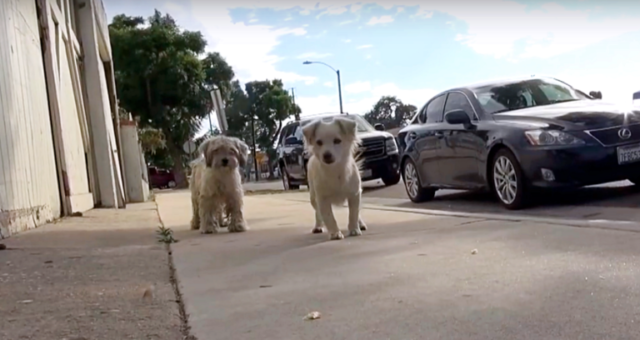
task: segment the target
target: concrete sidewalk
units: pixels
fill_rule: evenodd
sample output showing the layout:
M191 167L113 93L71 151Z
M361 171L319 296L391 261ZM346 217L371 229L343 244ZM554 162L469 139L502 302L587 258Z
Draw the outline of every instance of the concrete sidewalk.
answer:
M85 213L83 217L73 217L1 241L9 248L0 252L0 340L29 340L109 340L144 339L175 340L182 339L178 306L170 280L169 259L165 246L157 243L155 232L159 222L155 202L141 204L129 204L126 210L95 210Z
M192 332L199 340L402 339L546 340L579 339L640 339L640 280L639 233L534 222L501 221L489 218L469 218L366 209L362 213L370 228L363 237L327 242L327 235L310 235L314 215L308 203L281 199L279 195L246 197L246 216L252 230L242 234L201 235L187 229L191 211L187 193L158 195L159 212L166 226L173 227L180 242L173 246L174 261ZM346 208L336 210L340 226L346 226ZM304 321L304 316L313 311L322 313L320 320Z

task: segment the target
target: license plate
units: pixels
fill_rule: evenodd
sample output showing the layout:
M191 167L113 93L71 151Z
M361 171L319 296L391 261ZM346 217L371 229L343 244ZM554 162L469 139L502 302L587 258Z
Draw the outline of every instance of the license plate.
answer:
M632 163L640 161L640 144L618 147L617 152L618 162L620 165Z
M372 174L372 170L370 169L365 169L360 172L361 178L366 178L371 176Z

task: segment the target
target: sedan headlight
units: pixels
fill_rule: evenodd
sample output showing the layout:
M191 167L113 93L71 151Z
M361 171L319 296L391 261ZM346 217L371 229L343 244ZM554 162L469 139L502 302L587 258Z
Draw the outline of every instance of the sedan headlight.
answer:
M396 143L395 138L391 138L386 140L385 146L387 154L393 154L398 152L398 147Z
M532 131L526 131L525 135L530 144L536 146L563 146L580 145L585 144L584 140L564 132L556 130L534 130Z

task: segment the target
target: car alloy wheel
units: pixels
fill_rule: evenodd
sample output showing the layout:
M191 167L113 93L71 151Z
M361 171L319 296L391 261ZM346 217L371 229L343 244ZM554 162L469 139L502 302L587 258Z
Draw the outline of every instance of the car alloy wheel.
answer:
M417 203L428 201L433 199L435 195L436 189L432 188L423 188L420 181L416 167L412 160L408 159L404 162L402 170L405 187L407 193L409 197L412 202Z
M525 192L525 182L519 165L514 155L506 149L498 151L493 160L492 165L492 185L494 193L503 205L510 210L522 209L528 202Z
M290 190L289 181L288 182L288 177L284 169L281 166L280 170L281 176L283 183L283 187L285 191L286 191Z
M499 156L494 164L494 174L493 176L497 194L502 202L508 204L512 204L515 200L517 196L518 184L517 176L513 165L509 159L504 156Z
M417 172L412 162L407 162L404 169L404 181L407 192L409 194L410 198L414 198L418 196L419 185L419 181L417 177Z

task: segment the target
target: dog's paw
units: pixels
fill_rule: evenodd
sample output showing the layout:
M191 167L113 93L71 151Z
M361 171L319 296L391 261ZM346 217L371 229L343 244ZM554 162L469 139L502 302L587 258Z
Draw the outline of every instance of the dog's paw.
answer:
M364 221L363 220L359 220L358 222L359 228L361 231L365 231L369 229L368 228Z
M324 232L324 228L321 226L317 226L312 229L312 233L315 234L319 234Z
M229 224L228 229L229 232L232 233L244 232L250 229L249 228L245 223L241 223L239 224Z
M214 229L209 229L201 228L200 231L201 234L211 234L215 233Z
M350 229L349 232L349 236L361 236L362 234L361 230L357 227L356 228Z
M199 228L199 223L197 223L193 221L192 221L190 225L190 230L198 230Z
M330 240L340 240L344 239L344 236L341 231L336 232L338 233L332 233L330 236Z

